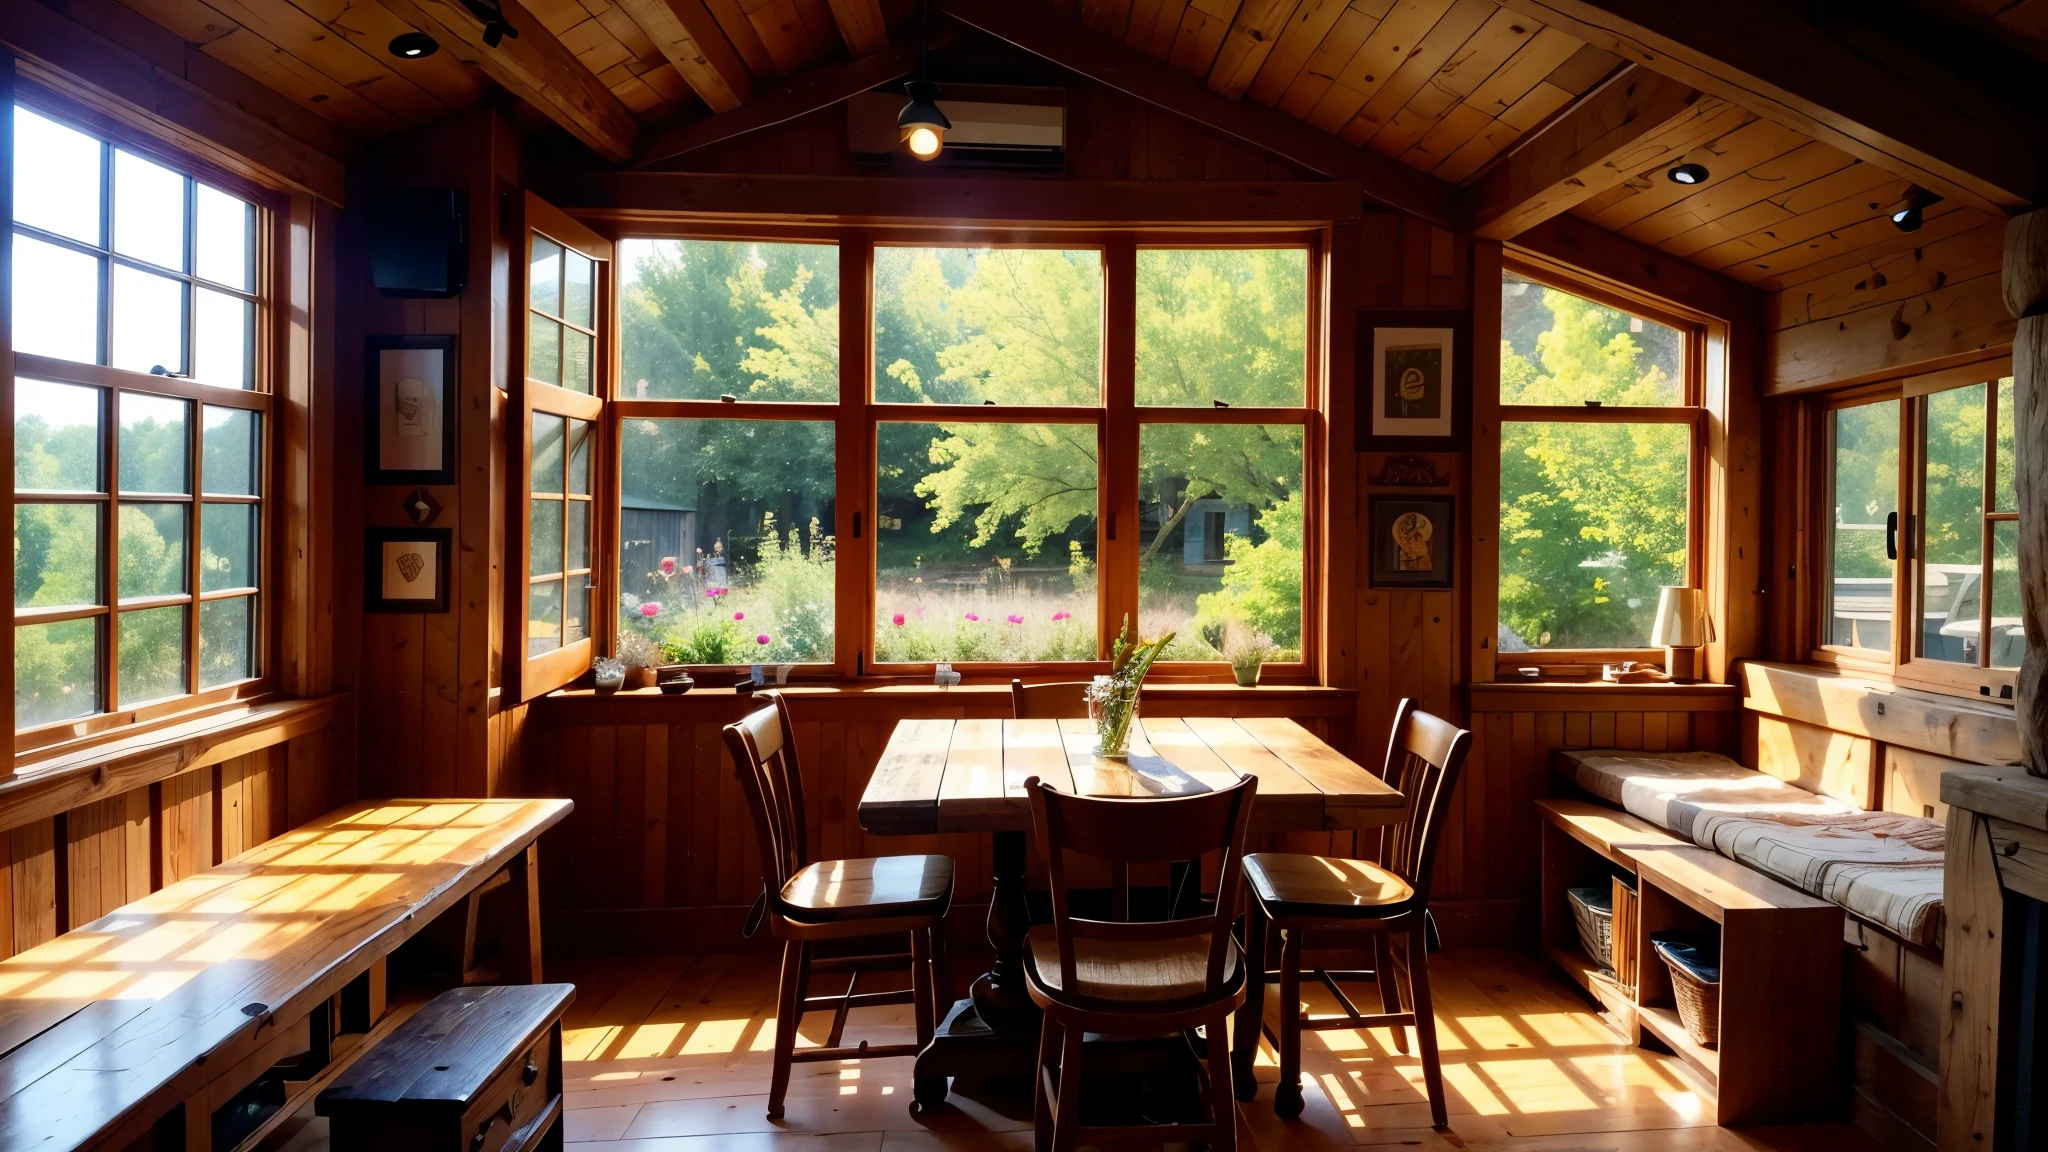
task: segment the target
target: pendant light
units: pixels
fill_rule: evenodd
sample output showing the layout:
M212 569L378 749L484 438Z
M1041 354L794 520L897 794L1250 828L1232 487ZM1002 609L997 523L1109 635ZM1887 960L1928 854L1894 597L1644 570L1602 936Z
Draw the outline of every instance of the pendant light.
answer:
M919 160L928 160L937 156L942 149L944 132L952 127L950 121L937 106L939 87L928 78L928 14L929 0L920 5L920 53L918 78L904 84L909 100L898 115L900 139Z

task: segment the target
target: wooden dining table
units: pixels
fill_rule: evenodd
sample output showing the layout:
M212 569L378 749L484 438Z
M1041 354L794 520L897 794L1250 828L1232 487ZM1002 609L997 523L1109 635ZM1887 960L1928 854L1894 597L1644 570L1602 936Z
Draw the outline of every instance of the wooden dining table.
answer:
M1026 845L1033 818L1023 784L1033 777L1080 795L1118 797L1164 797L1209 792L1249 775L1259 778L1250 827L1266 831L1365 830L1394 823L1405 815L1403 795L1289 718L1146 717L1135 720L1128 758L1097 756L1093 725L1085 719L909 719L898 723L861 798L857 818L871 836L993 833L993 885L986 930L996 960L949 1012L917 1062L916 1077L1028 1075L1038 1030L1037 1012L1024 989L1021 954L1030 919L1025 897Z

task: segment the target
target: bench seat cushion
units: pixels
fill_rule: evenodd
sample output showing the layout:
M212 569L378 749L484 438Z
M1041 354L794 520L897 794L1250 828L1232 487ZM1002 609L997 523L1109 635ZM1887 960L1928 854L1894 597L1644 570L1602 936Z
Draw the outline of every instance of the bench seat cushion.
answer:
M1842 801L1820 796L1744 766L1720 754L1703 752L1634 752L1615 750L1560 752L1559 756L1574 765L1573 782L1585 792L1676 834L1704 845L1693 832L1695 822L1702 813L1777 813L1807 816L1843 815L1858 811Z

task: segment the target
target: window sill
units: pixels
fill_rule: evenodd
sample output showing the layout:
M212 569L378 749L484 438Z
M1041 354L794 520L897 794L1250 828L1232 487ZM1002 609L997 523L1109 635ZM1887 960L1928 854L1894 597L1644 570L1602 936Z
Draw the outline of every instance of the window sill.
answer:
M1739 708L1741 694L1738 686L1730 684L1665 682L1657 683L1616 684L1595 679L1538 679L1473 684L1467 688L1470 712L1582 712L1628 710L1683 712L1733 712Z
M812 683L780 687L802 719L832 721L922 718L1007 718L1012 714L1009 684L965 684L953 687L916 683ZM575 725L618 723L729 723L754 710L753 700L729 687L699 688L678 696L665 696L656 689L623 690L603 695L584 688L558 690L535 702L555 723ZM1227 683L1147 683L1142 700L1159 715L1349 717L1356 711L1356 690L1307 685L1262 685L1248 689Z
M10 773L0 777L0 829L8 829L167 778L317 731L335 721L343 693L308 699L274 699L236 704L223 710L116 739L101 738L43 749L17 757Z

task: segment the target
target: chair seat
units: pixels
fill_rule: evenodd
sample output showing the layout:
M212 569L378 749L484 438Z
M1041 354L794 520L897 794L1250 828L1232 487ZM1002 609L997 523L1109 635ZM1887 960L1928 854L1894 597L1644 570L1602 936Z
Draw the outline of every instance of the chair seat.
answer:
M1205 994L1210 938L1208 933L1157 941L1122 941L1082 938L1074 940L1078 988L1073 993L1104 1000L1143 1004L1193 1000ZM1058 945L1053 926L1041 925L1030 928L1026 943L1027 974L1047 992L1056 995L1064 990ZM1240 975L1239 952L1234 943L1226 949L1221 993L1226 996L1233 992Z
M1416 895L1412 886L1397 875L1366 861L1287 853L1254 853L1245 857L1245 874L1252 891L1272 918L1302 917L1380 919L1400 914L1410 908Z
M953 861L944 855L902 855L885 857L819 861L800 868L780 890L781 914L788 919L810 924L916 916L943 916L949 905L953 882Z

